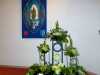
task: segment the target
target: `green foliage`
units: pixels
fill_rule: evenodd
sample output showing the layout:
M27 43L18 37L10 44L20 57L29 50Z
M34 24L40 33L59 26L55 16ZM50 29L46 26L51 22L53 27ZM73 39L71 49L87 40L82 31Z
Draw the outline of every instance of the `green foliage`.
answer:
M59 75L57 74L66 75L86 75L86 73L85 69L81 66L73 66L65 67L64 64L57 64L55 65L35 65L31 66L29 70L26 75L38 75L36 74L41 73L45 75L47 74L52 75Z
M86 75L86 71L85 70L82 66L78 66L74 65L75 66L63 67L62 69L62 73L63 71L64 75Z
M55 64L49 65L51 64L47 65L48 64L39 65L35 64L30 67L29 70L26 75L39 75L37 74L41 73L45 75L86 75L86 72L84 68L77 63L78 59L77 61L77 56L79 56L79 54L77 50L73 45L73 41L71 37L69 37L71 36L66 33L68 32L66 32L62 29L59 27L58 21L57 21L55 26L56 27L52 29L48 34L48 38L50 38L52 40L58 41L62 43L62 44L65 43L64 54L65 55L70 57L70 60L67 66L66 66L63 64L57 64L53 65ZM49 52L50 49L48 44L46 43L46 39L44 42L37 47L40 53L40 55L43 55L44 60L43 60L45 64L45 55L48 51ZM75 62L73 65L73 62L71 58L75 58ZM58 58L58 56L55 57Z
M41 73L45 73L46 72L48 68L47 65L40 65L40 67L39 68Z
M64 31L64 30L59 27L58 21L57 20L55 28L50 31L50 33L48 33L48 37L52 39L50 40L54 40L63 42L67 42L67 38L66 40L67 35Z
M64 68L64 64L57 64L52 66L52 71L56 74L60 74L61 73L63 68Z
M66 56L72 57L79 56L79 54L76 48L74 47L73 46L73 42L69 34L67 38L68 40L69 38L68 42L70 45L69 46L65 48L64 53ZM66 44L67 44L67 43L66 42Z
M41 52L43 54L47 53L47 51L48 53L50 49L48 44L47 44L45 40L44 43L40 44L41 45L37 47L40 53Z
M65 52L65 55L72 57L78 56L79 54L76 48L72 47L68 47L70 48L67 48L67 50L65 50L64 54Z
M78 67L78 71L80 74L81 75L86 75L86 71L84 67L82 66L76 66Z
M34 75L39 72L39 66L36 64L35 64L31 66L28 71L26 75Z

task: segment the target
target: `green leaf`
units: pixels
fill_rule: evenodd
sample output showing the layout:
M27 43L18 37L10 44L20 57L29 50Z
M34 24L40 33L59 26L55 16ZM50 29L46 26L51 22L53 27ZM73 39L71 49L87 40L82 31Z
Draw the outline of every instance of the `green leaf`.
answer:
M64 54L70 56L70 57L79 56L79 54L76 48L72 47L68 48L67 50L65 50Z
M50 49L48 44L47 44L45 40L43 43L38 46L37 47L39 51L40 52L44 54L48 52L49 52Z

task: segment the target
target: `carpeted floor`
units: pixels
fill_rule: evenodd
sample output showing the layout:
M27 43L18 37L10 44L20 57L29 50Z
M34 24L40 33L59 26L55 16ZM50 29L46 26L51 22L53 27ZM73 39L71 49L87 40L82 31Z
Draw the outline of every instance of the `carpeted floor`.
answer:
M28 69L29 68L19 67L12 67L6 66L8 67L4 66L0 66L0 75L25 75Z
M23 67L19 67L7 66L0 66L0 75L26 75L26 73L28 70L28 68ZM92 72L87 72L87 75L98 75Z

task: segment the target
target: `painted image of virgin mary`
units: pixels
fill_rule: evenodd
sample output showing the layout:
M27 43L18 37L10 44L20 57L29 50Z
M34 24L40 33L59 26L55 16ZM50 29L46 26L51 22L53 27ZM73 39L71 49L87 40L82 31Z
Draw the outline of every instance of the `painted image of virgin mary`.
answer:
M36 6L34 3L30 9L30 18L32 25L31 23L31 28L34 29L39 25L39 14L37 6Z

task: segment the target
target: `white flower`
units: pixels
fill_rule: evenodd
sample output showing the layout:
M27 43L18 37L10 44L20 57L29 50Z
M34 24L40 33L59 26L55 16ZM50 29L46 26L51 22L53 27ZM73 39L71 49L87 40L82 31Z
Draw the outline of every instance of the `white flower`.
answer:
M60 67L64 67L64 64L62 63L59 64Z
M37 74L40 75L44 75L41 73Z
M59 65L54 65L53 64L52 69L56 74L59 74L61 71L61 69Z

